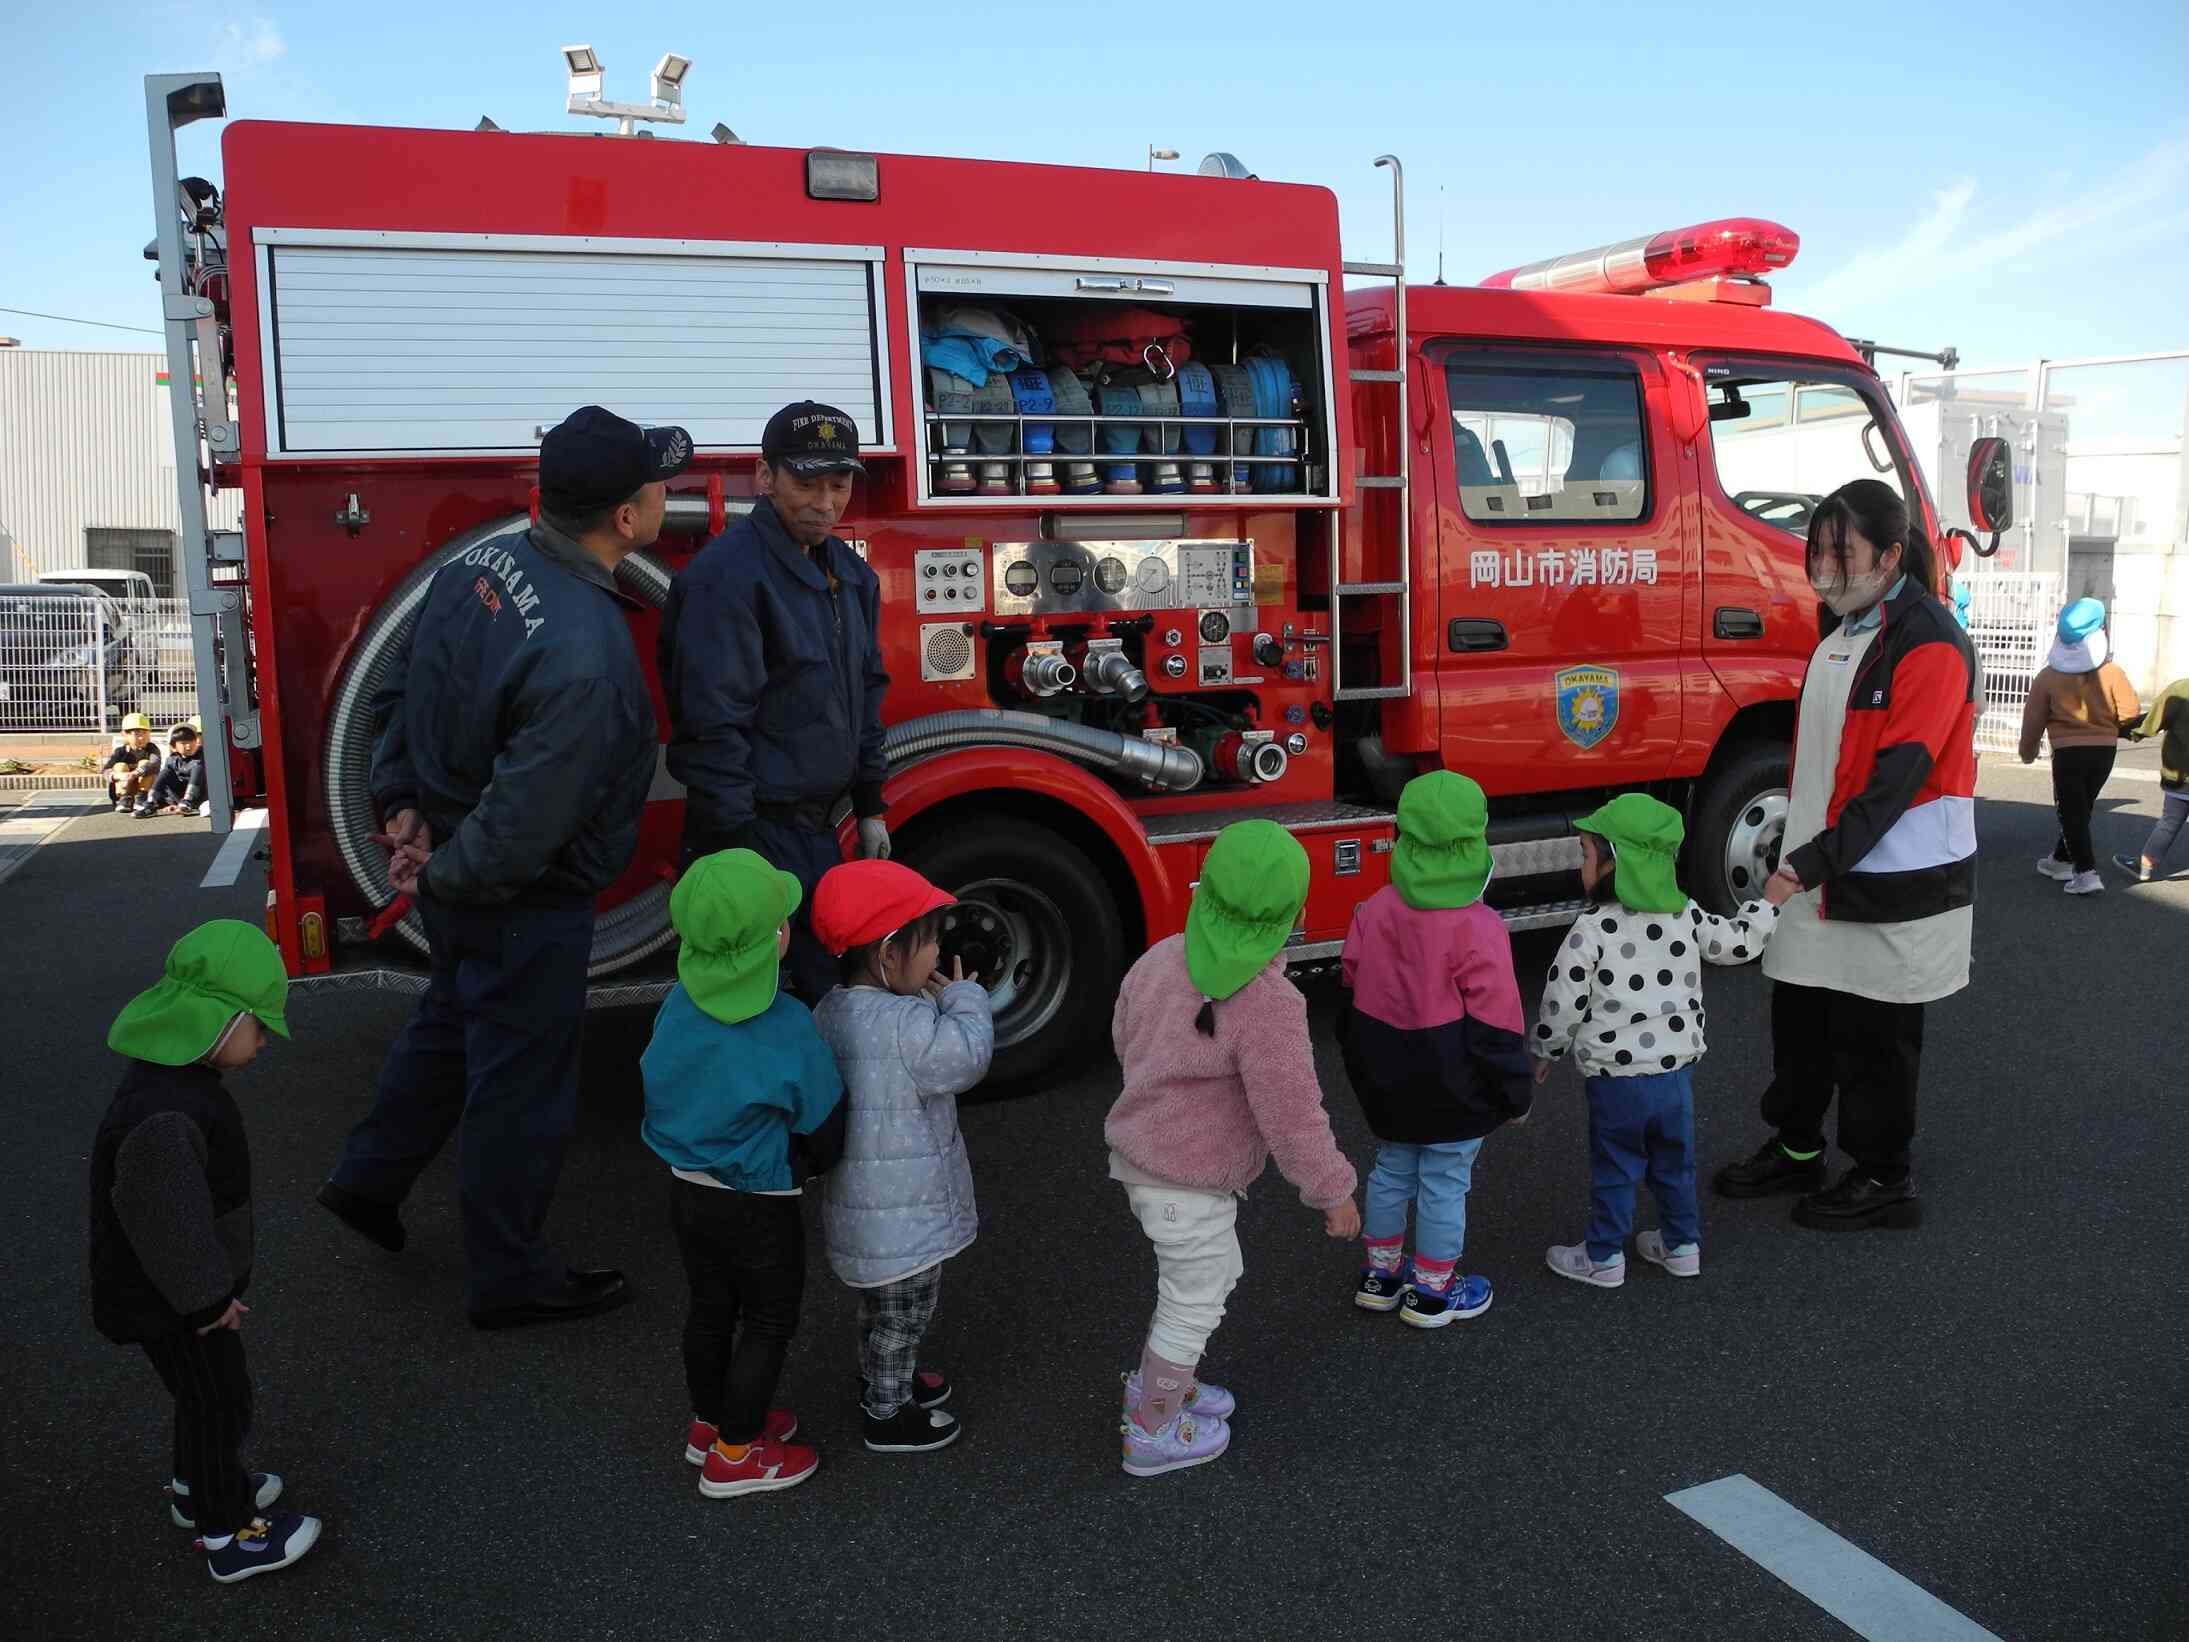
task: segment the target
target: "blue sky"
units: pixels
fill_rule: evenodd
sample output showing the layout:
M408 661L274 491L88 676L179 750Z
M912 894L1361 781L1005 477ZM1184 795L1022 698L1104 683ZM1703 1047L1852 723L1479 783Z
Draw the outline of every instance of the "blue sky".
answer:
M1339 193L1351 256L1388 256L1388 198L1373 156L1396 151L1408 164L1411 268L1434 277L1441 192L1448 277L1460 283L1522 261L1716 216L1752 213L1786 222L1804 238L1799 262L1776 282L1780 303L1858 335L1926 350L1955 344L1970 364L2139 352L2189 343L2189 8L2177 0L2112 0L2090 6L1851 1L1796 21L1791 7L1649 8L1584 0L1537 6L1384 7L1220 0L1190 8L995 5L834 7L473 5L112 5L92 2L21 17L10 29L11 93L0 110L0 199L14 249L0 275L0 306L151 327L158 310L141 247L152 231L144 156L141 75L209 66L225 73L232 115L468 127L483 113L517 130L567 126L558 45L589 40L608 66L608 96L643 98L647 70L665 48L690 56L691 136L724 119L748 140L1137 167L1150 143L1198 156L1229 148L1264 176L1327 185ZM0 313L0 331L36 347L156 347L156 338ZM185 167L218 172L213 127L186 132Z

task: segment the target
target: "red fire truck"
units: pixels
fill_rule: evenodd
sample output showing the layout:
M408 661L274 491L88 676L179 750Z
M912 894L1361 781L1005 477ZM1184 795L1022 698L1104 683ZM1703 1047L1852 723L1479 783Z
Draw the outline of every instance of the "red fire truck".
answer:
M1768 875L1783 823L1794 695L1816 628L1800 554L1809 509L1846 478L1881 474L1933 532L1937 516L1876 374L1824 324L1773 312L1761 276L1792 259L1795 236L1752 218L1699 225L1453 287L1405 285L1402 171L1393 157L1394 260L1348 264L1329 191L1260 180L1221 154L1199 176L593 136L237 122L222 137L223 188L176 175L174 128L226 112L217 76L153 76L147 95L172 383L205 386L173 398L203 701L224 704L217 799L265 811L270 927L295 975L322 984L421 986L419 923L388 886L366 779L374 729L366 705L436 569L527 519L540 434L581 402L689 429L700 451L657 549L626 562L629 587L657 608L673 571L746 505L763 420L805 396L843 406L867 447L869 474L843 529L881 577L889 674L889 815L901 856L961 898L951 938L993 993L1004 1078L1047 1068L1100 1033L1123 966L1182 922L1201 858L1220 826L1253 814L1292 828L1315 865L1294 959L1330 959L1357 902L1385 883L1399 787L1422 769L1463 770L1492 795L1495 902L1514 928L1553 927L1577 912L1575 816L1615 789L1656 791L1688 815L1690 891L1722 909ZM662 769L631 870L602 899L592 968L601 1001L638 1001L664 989L680 790ZM242 489L241 534L206 533L205 486ZM653 610L632 622L640 655L654 655ZM1845 439L1785 438L1836 419Z

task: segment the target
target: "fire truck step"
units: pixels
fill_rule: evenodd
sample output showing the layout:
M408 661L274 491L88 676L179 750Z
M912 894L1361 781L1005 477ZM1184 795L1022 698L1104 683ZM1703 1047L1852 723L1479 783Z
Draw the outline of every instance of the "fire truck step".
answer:
M1396 594L1407 590L1408 583L1402 580L1340 583L1336 591L1342 596L1367 596Z
M1364 476L1356 476L1356 484L1363 489L1404 489L1408 481L1402 476Z
M1348 374L1351 381L1358 383L1399 383L1405 380L1404 372L1397 370L1365 369L1352 369Z
M1343 701L1350 700L1374 700L1403 699L1411 694L1410 686L1406 685L1347 687L1334 693L1334 699Z
M1343 264L1343 271L1348 274L1355 274L1392 279L1403 277L1404 268L1397 263L1359 262L1348 261Z

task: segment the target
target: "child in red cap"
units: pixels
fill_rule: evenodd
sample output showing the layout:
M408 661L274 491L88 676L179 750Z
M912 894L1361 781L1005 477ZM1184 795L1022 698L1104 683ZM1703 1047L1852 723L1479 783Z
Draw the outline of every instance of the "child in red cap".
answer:
M951 898L908 867L871 859L835 867L817 885L812 915L814 935L841 965L841 982L815 1009L815 1024L835 1055L847 1092L848 1123L844 1153L830 1180L823 1215L830 1262L838 1277L861 1293L861 1373L865 1446L877 1452L921 1452L946 1446L961 1433L956 1418L939 1407L952 1395L947 1378L918 1366L917 1353L938 1301L942 1263L972 1243L978 1226L969 1160L958 1124L955 1097L985 1077L994 1047L988 992L953 959L947 978L939 971L940 939Z

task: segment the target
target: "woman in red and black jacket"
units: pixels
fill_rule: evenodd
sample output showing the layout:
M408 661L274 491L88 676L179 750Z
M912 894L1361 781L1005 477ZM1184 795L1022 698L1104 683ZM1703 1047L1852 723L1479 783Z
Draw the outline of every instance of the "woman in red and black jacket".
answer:
M1783 859L1765 894L1783 910L1763 965L1773 982L1773 1076L1761 1110L1776 1132L1752 1157L1719 1170L1715 1183L1722 1194L1741 1198L1797 1190L1796 1223L1827 1230L1915 1226L1921 1214L1909 1166L1925 1005L1961 990L1968 982L1976 873L1973 729L1978 708L1976 660L1969 638L1937 595L1936 562L1897 492L1877 480L1858 480L1827 496L1811 520L1806 558L1823 632L1802 684ZM1852 1167L1825 1190L1823 1118L1837 1092L1840 1141Z

